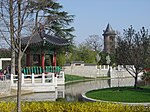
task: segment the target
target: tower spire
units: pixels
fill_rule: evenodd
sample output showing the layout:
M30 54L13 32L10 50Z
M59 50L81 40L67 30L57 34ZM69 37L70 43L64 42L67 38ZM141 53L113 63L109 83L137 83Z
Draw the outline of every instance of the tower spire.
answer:
M110 53L115 52L115 39L116 33L115 32L112 28L110 24L108 23L106 28L103 32L105 33L103 33L104 39L104 50L105 52Z
M108 22L106 29L106 31L105 29L103 35L109 34L113 34L116 35L115 31L114 31L109 23Z

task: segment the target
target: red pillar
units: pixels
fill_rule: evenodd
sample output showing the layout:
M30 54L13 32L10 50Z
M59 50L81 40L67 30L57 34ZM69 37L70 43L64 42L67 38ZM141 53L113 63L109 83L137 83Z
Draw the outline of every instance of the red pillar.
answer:
M54 50L53 61L53 66L56 66L56 52Z
M44 70L45 66L45 56L43 52L41 56L43 57L41 57L42 61L41 59L41 65Z
M30 50L27 50L26 59L26 66L30 66Z

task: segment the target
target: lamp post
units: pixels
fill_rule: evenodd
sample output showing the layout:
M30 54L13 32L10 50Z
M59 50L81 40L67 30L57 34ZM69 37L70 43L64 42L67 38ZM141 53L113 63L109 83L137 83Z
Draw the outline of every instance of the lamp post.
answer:
M98 71L98 75L100 75L100 65L98 68L99 63L101 59L100 55L97 53L96 58ZM97 75L96 73L95 79L95 83L96 85L96 81ZM97 85L96 88L97 90Z
M96 57L97 62L97 66L98 66L101 59L101 58L99 54L97 54ZM98 74L100 75L100 67L99 65L99 70Z
M118 79L118 91L119 89L120 84L119 79L120 79L119 76L121 72L121 66L119 66L117 71Z
M108 77L110 77L110 64L111 60L109 55L107 55L106 58L106 62L109 66Z

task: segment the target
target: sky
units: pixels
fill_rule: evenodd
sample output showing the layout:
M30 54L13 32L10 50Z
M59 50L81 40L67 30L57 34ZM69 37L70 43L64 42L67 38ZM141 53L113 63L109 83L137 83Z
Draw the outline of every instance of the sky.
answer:
M74 22L70 25L72 26L76 29L75 30L73 33L76 37L75 36L75 41L77 44L82 42L90 36L88 35L98 35L102 38L103 30L105 30L108 23L112 26L113 30L116 30L122 33L124 28L125 29L126 29L130 27L131 24L135 29L137 31L139 31L143 26L147 29L150 29L150 0L57 0L57 2L59 2L64 7L63 10L67 11L69 14L74 15L75 15L74 20Z

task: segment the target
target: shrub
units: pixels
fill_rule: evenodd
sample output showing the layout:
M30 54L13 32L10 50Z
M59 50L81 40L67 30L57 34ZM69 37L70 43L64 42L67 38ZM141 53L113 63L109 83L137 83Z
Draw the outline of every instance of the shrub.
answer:
M131 106L119 104L106 103L96 102L64 102L23 102L22 105L22 112L102 112L135 112L146 112L150 111L150 107L138 106ZM16 103L14 102L1 102L0 105L0 112L16 112Z

